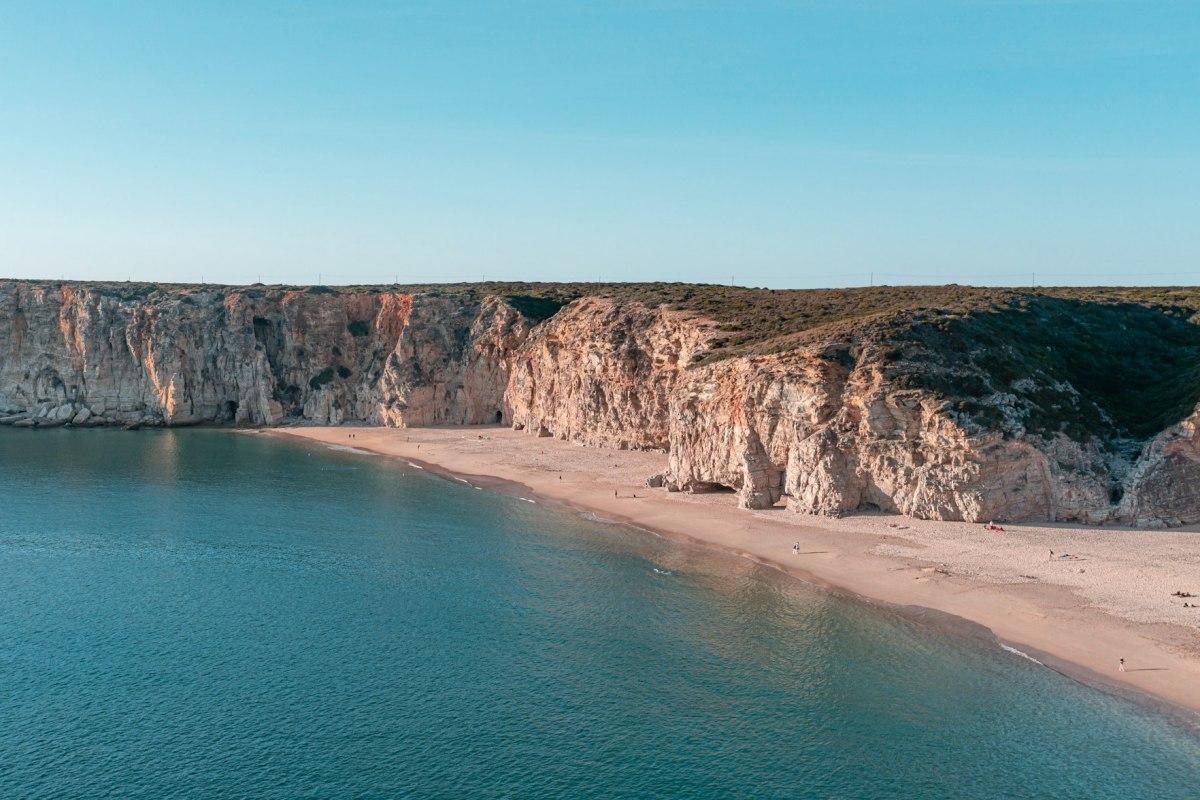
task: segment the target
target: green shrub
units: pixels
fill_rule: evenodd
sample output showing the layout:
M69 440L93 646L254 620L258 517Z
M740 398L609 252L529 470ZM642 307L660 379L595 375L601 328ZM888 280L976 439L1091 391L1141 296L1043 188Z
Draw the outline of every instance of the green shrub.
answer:
M508 303L524 316L536 321L543 321L551 317L565 305L564 301L550 297L538 297L526 295L510 295L505 298Z

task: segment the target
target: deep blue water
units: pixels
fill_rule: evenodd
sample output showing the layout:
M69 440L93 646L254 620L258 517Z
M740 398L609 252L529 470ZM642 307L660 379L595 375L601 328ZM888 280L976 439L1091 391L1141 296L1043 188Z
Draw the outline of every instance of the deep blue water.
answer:
M711 555L368 457L222 431L0 431L0 797L234 798L447 797L1156 798L1200 798L1200 739L1180 725L1141 706L1097 692L977 639L798 585L739 559Z

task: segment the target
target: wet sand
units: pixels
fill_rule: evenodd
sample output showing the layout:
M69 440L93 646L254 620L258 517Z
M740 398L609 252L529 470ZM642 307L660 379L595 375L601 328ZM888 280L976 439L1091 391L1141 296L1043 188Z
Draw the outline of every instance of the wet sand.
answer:
M781 508L754 512L738 509L734 494L691 495L646 488L643 479L666 468L666 454L590 448L494 426L406 429L335 427L276 428L268 432L409 460L417 465L434 466L488 488L493 477L528 487L527 499L554 501L590 511L603 518L637 525L676 539L728 550L814 583L889 604L933 609L988 627L1002 643L1066 674L1115 693L1140 693L1200 713L1200 610L1182 606L1195 601L1170 596L1176 589L1200 595L1200 530L1148 531L1068 525L1004 525L1005 533L992 532L977 524L925 521L890 515L865 515L836 519L794 514ZM1126 658L1128 672L1117 671L1117 659Z

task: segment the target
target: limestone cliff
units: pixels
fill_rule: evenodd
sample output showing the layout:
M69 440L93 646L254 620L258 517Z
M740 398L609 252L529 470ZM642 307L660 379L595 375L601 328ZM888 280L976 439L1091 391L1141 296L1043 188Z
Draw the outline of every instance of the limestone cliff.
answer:
M23 427L227 423L254 425L363 423L395 426L497 423L590 446L663 449L670 455L668 472L650 481L673 491L736 491L746 507L828 514L880 509L934 519L1119 521L1149 526L1200 521L1200 343L1194 322L1174 311L1108 302L1081 306L1073 299L1023 296L959 310L875 313L819 325L734 352L721 352L732 326L695 309L594 296L524 306L519 296L479 292L126 286L0 281L0 422ZM1101 336L1118 329L1124 347Z
M1200 520L1200 436L1196 413L1147 440L1127 430L1163 411L1142 381L1116 353L1088 352L1089 346L1067 341L1083 364L1061 364L1043 354L1021 362L1021 347L1053 348L1014 331L1015 346L982 337L956 316L883 321L824 331L772 354L739 356L693 367L720 331L711 321L689 314L588 298L574 303L537 331L515 357L507 398L511 422L517 427L590 445L666 449L669 471L650 482L673 491L737 491L744 507L765 508L781 504L800 513L841 514L870 508L941 520L1051 520L1155 526ZM1118 326L1133 348L1132 363L1141 368L1140 334L1168 338L1182 321L1151 318L1144 309L1125 309ZM1176 410L1200 400L1200 381L1186 371L1167 395ZM1070 337L1086 318L1046 320L1035 305L1024 322L1053 326L1053 337ZM1098 373L1117 385L1085 396L1071 381L1090 389ZM1191 338L1172 353L1186 360L1196 356Z
M506 391L507 421L517 427L585 444L630 449L666 449L669 445L669 417L671 401L693 358L705 350L712 325L696 315L633 304L619 305L608 299L586 297L569 305L541 326L536 335L516 355Z
M394 292L328 292L268 290L154 292L145 297L123 296L70 283L58 287L10 281L0 284L0 422L30 427L61 425L182 425L222 421L271 426L294 420L338 424L349 421L384 424L479 423L498 421L507 377L504 356L528 335L528 321L502 301L469 297L431 297Z

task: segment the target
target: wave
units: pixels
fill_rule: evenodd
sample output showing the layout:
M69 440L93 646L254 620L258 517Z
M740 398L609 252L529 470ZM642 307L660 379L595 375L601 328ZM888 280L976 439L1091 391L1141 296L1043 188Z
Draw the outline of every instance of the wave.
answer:
M330 444L326 445L328 449L337 451L354 453L359 454L370 454L370 451L365 450L349 446L336 444Z
M1039 665L1044 666L1043 662L1016 648L1010 646L1001 642L999 645L1001 649L1021 657Z

